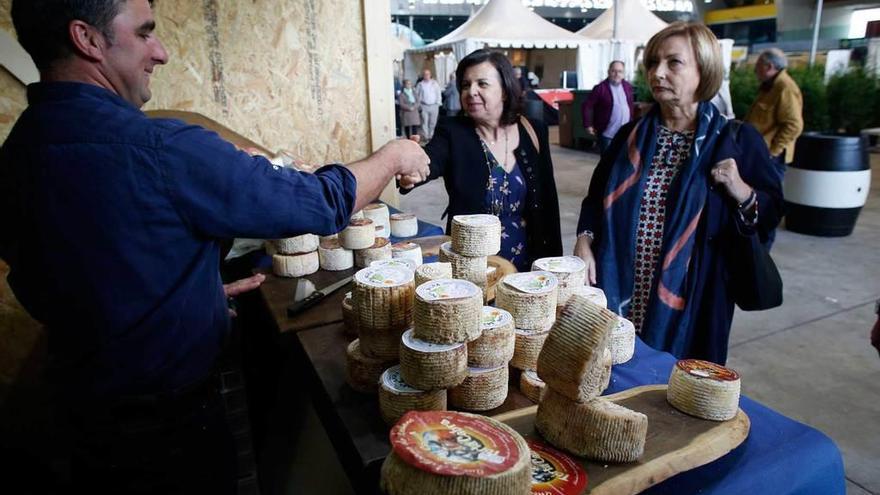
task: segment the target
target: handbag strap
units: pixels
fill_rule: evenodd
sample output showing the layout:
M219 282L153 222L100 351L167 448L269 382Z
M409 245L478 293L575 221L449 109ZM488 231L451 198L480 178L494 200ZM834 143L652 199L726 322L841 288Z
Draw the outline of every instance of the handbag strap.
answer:
M533 145L538 153L540 154L540 146L535 129L526 117L521 115L519 120L528 134Z

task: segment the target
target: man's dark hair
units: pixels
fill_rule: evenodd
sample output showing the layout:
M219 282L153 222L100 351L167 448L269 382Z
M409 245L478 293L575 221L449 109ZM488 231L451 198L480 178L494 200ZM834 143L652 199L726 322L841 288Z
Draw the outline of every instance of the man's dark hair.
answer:
M72 20L80 20L98 29L112 44L113 38L111 23L118 14L123 4L130 0L12 0L11 15L19 41L25 50L29 53L40 70L48 69L55 62L69 56L73 51L67 28ZM149 0L151 6L154 0Z
M471 53L461 60L456 70L456 79L459 90L463 94L462 82L465 71L471 67L486 62L491 63L499 73L504 99L503 108L500 120L500 125L509 125L517 122L522 112L523 103L522 98L522 91L518 80L514 77L511 63L502 53L488 50L482 49Z

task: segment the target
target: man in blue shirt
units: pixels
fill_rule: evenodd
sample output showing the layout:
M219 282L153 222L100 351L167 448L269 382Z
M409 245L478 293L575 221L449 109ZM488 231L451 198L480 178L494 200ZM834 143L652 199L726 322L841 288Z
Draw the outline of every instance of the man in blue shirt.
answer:
M74 481L94 492L230 492L236 466L211 373L230 325L225 289L219 276L220 240L234 237L279 238L306 233L331 234L345 227L352 212L374 200L392 177L410 186L426 178L428 157L411 141L391 141L370 157L346 166L332 165L309 175L271 165L267 160L240 152L212 132L174 120L149 120L139 109L151 97L149 82L153 70L169 57L155 34L151 0L13 0L12 17L20 40L39 68L42 81L28 87L29 104L0 150L0 256L11 266L8 281L25 309L48 328L51 378L61 404L69 416L74 437ZM235 285L238 291L260 285L260 276Z

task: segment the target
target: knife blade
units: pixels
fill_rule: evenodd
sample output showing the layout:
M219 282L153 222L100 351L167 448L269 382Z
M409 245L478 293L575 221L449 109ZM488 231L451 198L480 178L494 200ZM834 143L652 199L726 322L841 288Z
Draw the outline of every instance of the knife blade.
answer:
M315 291L305 298L290 305L287 310L289 318L304 311L314 306L324 298L347 284L352 280L353 276L348 276L323 288Z

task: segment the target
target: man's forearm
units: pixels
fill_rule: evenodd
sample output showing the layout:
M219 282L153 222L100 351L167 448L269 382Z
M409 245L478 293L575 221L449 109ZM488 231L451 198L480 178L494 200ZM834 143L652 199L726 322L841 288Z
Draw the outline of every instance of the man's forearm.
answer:
M357 184L355 205L353 211L359 211L365 206L377 199L385 187L393 177L392 168L389 163L384 163L374 155L362 160L346 165L355 177Z

